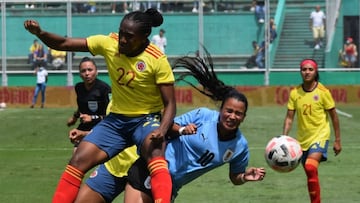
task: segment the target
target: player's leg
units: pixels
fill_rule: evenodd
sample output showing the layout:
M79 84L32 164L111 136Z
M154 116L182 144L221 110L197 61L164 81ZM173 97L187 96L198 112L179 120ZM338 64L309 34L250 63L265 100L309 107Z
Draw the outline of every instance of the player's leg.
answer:
M305 157L306 159L304 164L304 168L307 178L307 182L309 195L310 197L311 203L321 203L320 186L318 172L318 168L321 161L326 161L327 157L327 155L328 141L322 141L318 143L316 143L310 147L310 150L306 153Z
M75 203L101 203L112 202L118 195L124 191L125 186L127 182L127 177L117 177L111 174L107 169L104 164L101 164L96 170L92 172L89 178L87 179L86 184L82 185L76 199Z
M170 174L168 168L167 162L164 155L166 145L165 138L159 139L152 139L152 132L157 129L160 124L159 115L148 115L146 118L146 122L135 131L134 137L136 145L141 147L141 156L145 159L147 163L147 167L149 170L151 178L151 188L153 197L155 202L164 203L169 203L171 199L172 183Z
M147 165L146 161L142 158L139 158L130 168L128 172L128 180L127 184L125 188L124 203L152 203L154 202L152 196L150 180L149 172L147 169Z
M116 155L127 146L128 140L127 140L121 136L122 130L128 128L116 115L110 114L103 120L93 128L91 132L81 141L77 149L73 155L60 180L54 195L53 202L56 203L72 203L75 199L79 190L81 182L85 173L93 167ZM133 131L128 132L124 130L124 136L128 133L132 133Z
M53 203L72 203L75 199L79 190L81 183L85 173L103 160L107 159L107 154L101 150L94 144L86 141L82 141L74 154L62 175L60 179L53 198Z
M83 184L80 189L76 199L74 203L106 203L105 199L101 196L101 194L97 192L90 188L87 184Z

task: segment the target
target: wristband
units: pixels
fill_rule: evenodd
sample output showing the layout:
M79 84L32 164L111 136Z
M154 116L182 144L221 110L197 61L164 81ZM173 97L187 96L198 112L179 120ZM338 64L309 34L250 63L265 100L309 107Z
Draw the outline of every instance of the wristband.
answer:
M181 136L185 128L185 126L181 127L180 127L178 131Z
M241 173L240 179L242 183L245 183L246 182L245 177L245 173L243 173L242 175Z
M91 119L94 120L96 120L100 118L98 115L91 115Z

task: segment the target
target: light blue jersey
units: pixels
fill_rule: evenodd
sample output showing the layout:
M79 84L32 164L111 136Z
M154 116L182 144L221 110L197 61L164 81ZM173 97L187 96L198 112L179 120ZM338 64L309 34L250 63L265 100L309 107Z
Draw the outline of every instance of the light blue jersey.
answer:
M175 118L174 122L181 126L185 126L193 122L197 127L197 133L193 135L184 135L169 142L166 149L166 159L168 160L169 168L173 181L173 191L176 192L184 185L209 171L226 163L230 164L229 169L231 173L244 173L248 163L249 157L249 153L246 139L238 129L235 138L227 141L220 141L218 137L217 128L219 117L219 112L205 108L198 108Z

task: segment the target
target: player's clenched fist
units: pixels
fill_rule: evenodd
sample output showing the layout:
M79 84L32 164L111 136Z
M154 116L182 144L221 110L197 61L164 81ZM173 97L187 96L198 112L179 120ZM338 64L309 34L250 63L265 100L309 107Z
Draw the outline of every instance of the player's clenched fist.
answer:
M24 25L25 29L29 31L31 33L35 35L38 35L41 31L41 30L40 26L38 22L34 20L26 20L24 23Z

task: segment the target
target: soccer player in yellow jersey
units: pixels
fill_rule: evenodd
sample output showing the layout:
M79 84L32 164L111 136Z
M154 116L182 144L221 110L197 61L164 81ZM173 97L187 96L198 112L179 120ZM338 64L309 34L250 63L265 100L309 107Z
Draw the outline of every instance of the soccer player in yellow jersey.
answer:
M169 203L171 198L171 191L172 185L167 163L164 156L165 140L165 135L172 123L176 112L176 106L174 88L174 75L166 56L155 45L151 44L148 38L151 34L152 28L160 26L163 22L163 16L155 9L149 9L145 11L134 11L125 15L120 23L118 34L114 33L107 35L95 35L84 38L65 37L43 30L36 20L25 20L24 27L31 33L35 35L50 48L58 50L69 51L89 52L95 55L102 55L105 59L111 83L113 103L110 114L94 127L90 133L81 141L60 179L53 198L53 203L72 203L76 198L80 185L85 173L93 167L110 159L126 148L135 144L139 153L147 162L148 168L151 173L151 182L154 199L156 203Z
M330 136L330 128L329 117L331 119L334 131L335 139L333 146L334 153L337 155L341 152L341 143L339 121L335 107L335 103L329 90L324 85L319 82L318 66L315 60L311 59L305 59L300 64L300 72L302 77L303 83L292 90L291 90L287 106L288 110L285 119L283 129L283 134L288 135L294 119L295 113L297 117L297 140L299 141L303 151L302 164L307 176L307 185L311 203L321 203L320 188L318 170L319 162L327 160L327 153Z

